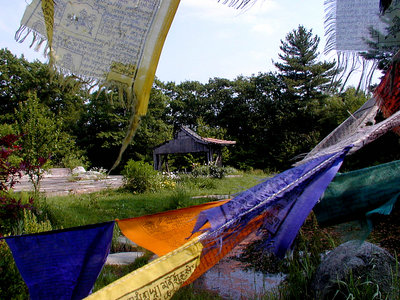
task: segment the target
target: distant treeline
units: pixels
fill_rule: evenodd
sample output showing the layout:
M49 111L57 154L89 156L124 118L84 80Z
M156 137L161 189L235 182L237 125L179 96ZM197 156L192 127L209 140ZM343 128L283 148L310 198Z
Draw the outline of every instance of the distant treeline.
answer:
M186 81L179 84L155 80L151 94L148 113L144 117L133 141L124 154L120 168L130 159L152 161L152 151L154 147L173 137L174 131L182 125L188 126L202 136L236 141L237 145L224 150L223 157L224 164L243 169L262 169L272 171L280 171L289 168L294 162L293 158L309 151L338 125L367 100L369 95L354 88L340 89L340 83L334 80L337 71L335 62L321 62L317 60L319 38L300 26L287 35L281 46L280 62L275 62L276 72L261 73L247 77L240 76L233 80L214 78L205 83ZM48 65L37 61L29 62L22 57L18 58L6 49L1 49L0 54L0 135L11 133L23 134L24 149L33 149L31 155L43 156L50 155L53 166L72 167L77 165L110 168L117 157L129 118L129 112L119 100L119 90L105 89L90 92L87 84L72 76L63 75L49 70ZM399 158L399 137L390 133L350 158L346 164L346 168L356 168ZM171 157L173 168L189 168L193 162L201 162L202 157L190 154Z

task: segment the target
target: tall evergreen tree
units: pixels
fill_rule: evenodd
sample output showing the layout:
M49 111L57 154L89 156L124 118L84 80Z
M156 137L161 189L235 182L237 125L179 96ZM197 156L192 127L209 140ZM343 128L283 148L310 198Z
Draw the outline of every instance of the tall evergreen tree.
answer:
M282 85L282 96L277 102L275 107L279 107L271 129L276 135L272 136L274 147L271 151L271 156L275 158L285 167L289 167L292 162L290 160L295 156L310 151L321 138L320 130L318 124L320 109L328 98L328 91L331 86L333 77L335 73L335 62L318 61L319 52L318 47L320 40L318 36L312 34L312 30L308 30L300 24L299 27L287 34L285 40L281 40L281 44L280 48L282 52L279 54L280 62L275 62Z
M325 98L324 93L331 84L332 79L335 73L335 62L317 61L319 55L318 48L320 38L312 33L312 30L308 30L300 24L299 27L286 35L285 41L281 40L281 44L280 48L282 52L278 57L283 61L274 63L283 79L288 93L292 99L301 100L301 102L309 102L313 100L318 100Z

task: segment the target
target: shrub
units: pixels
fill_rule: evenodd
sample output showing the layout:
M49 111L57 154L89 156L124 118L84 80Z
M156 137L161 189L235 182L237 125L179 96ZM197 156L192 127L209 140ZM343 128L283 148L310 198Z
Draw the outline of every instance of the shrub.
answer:
M4 240L0 240L0 295L0 299L28 299L28 289L19 273L11 252L9 248Z
M179 186L186 188L190 190L199 189L212 189L216 188L216 181L211 178L202 176L196 177L192 175L186 174L181 174L178 180Z
M76 148L78 147L73 147L76 151L72 152L67 151L61 159L59 165L59 167L70 168L71 170L76 167L79 166L87 167L89 163L88 160L83 151L82 151Z
M19 221L17 227L14 228L13 233L13 234L17 235L38 233L52 230L52 226L49 220L47 219L46 219L42 221L38 221L37 216L30 210L24 209L23 212L23 219Z
M208 177L210 174L209 166L205 165L200 166L196 165L194 165L192 172L193 177L197 177L195 178L202 176Z
M10 134L0 138L0 233L10 233L12 229L22 217L23 209L32 209L33 205L33 200L31 197L28 203L24 204L22 203L21 199L16 199L10 194L10 190L18 181L25 169L26 164L24 161L18 166L13 165L9 160L13 154L21 149L20 145L16 145L16 142L21 136Z
M123 176L124 176L125 188L131 191L141 193L148 191L155 191L161 188L162 181L162 176L156 171L155 171L151 165L143 161L139 161L129 160L125 166L122 172Z
M14 186L17 181L22 175L23 170L21 166L17 166L9 161L15 153L22 149L19 145L16 145L17 140L21 137L18 135L10 134L0 138L0 191L6 192Z
M214 164L211 164L207 165L202 165L204 166L197 165L193 165L192 175L195 177L201 177L199 176L216 178L223 179L227 173L227 169L223 167L220 167Z
M28 299L28 289L20 275L13 258L11 251L4 240L0 240L0 299ZM23 209L23 218L18 223L17 227L13 227L13 234L16 235L37 233L52 230L52 226L48 220L38 221L36 215L31 210Z
M16 199L12 197L8 194L0 191L0 233L7 234L12 232L15 227L22 218L24 209L33 209L33 198L29 198L29 203L23 204L21 199L16 200Z
M210 176L214 178L218 178L221 179L225 177L226 173L226 169L224 167L220 167L215 165L211 165L209 166L210 172Z
M229 175L237 174L241 174L241 172L233 167L229 166L227 167L225 167L226 174Z

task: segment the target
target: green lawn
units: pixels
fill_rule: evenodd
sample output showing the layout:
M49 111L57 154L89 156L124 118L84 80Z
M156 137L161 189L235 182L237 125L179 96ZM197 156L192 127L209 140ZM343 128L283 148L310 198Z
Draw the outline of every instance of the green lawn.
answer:
M213 200L209 198L191 198L195 196L210 195L228 195L232 196L237 193L247 189L259 183L267 175L259 174L244 174L240 177L228 177L221 179L200 178L194 179L185 179L173 190L163 190L153 193L135 194L122 190L110 190L94 193L77 195L48 197L42 200L42 206L47 213L52 223L54 228L66 228L90 224L119 219L135 217L199 204Z

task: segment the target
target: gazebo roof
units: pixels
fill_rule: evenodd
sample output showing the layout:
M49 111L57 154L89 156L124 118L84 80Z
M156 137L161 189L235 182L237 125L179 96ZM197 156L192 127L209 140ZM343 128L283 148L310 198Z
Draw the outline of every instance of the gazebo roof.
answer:
M187 133L196 139L200 142L207 144L214 144L223 146L226 145L232 145L236 144L236 141L224 140L206 137L202 137L190 129L186 126L181 126L181 130L185 131Z

